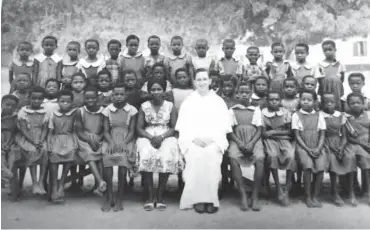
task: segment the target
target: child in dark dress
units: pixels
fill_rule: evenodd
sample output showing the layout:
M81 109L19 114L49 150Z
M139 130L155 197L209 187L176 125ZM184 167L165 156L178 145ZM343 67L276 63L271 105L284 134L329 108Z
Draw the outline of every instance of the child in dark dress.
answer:
M119 54L121 51L121 46L122 46L121 42L115 39L113 39L109 41L107 46L110 56L106 61L106 68L110 73L112 77L112 83L114 84L118 83L121 79L122 73L121 62Z
M98 105L101 106L105 107L111 103L111 95L112 91L111 88L112 82L112 78L111 73L106 69L104 69L98 73L98 90L99 88L98 95Z
M67 46L66 50L68 57L64 59L63 58L62 65L61 86L61 90L66 89L70 89L71 87L72 75L78 71L77 65L79 61L80 47L80 43L76 41L72 41L67 44Z

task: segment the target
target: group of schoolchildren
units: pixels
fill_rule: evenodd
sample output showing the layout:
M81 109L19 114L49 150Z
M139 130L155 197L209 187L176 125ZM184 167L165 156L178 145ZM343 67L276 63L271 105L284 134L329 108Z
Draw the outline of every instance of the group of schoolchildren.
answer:
M50 200L57 203L64 201L64 184L69 172L72 176L72 187L83 186L84 164L88 165L95 179L95 192L102 193L112 190L112 166L119 166L119 184L115 210L122 210L123 185L126 181L127 162L133 166L128 169L134 174L137 157L134 146L130 145L136 137L135 128L136 115L142 103L151 99L151 78L163 81L167 86L163 97L174 104L178 111L182 102L193 90L193 80L198 70L208 70L211 81L211 89L224 99L230 111L234 132L228 135L230 143L224 159L231 166L232 174L241 196L241 210L248 210L248 199L240 167L255 166L252 198L257 199L261 185L268 186L270 173L275 181L278 200L284 205L289 205L289 196L296 172L295 184L301 184L302 173L307 207L321 207L319 196L324 172L330 172L333 203L339 206L345 205L339 194L338 181L349 196L349 204L357 206L354 188L359 185L357 178L357 167L362 170L362 190L370 205L370 121L369 102L362 92L366 77L360 73L349 74L348 81L352 93L344 95L343 85L345 68L335 57L336 45L332 40L325 41L321 45L326 58L315 67L305 61L309 53L308 44L300 43L295 46L295 63L284 60L284 46L280 43L272 43L271 50L274 59L263 67L257 63L261 52L253 45L246 50L247 64L233 57L236 42L227 38L223 43L224 57L216 59L207 55L208 45L206 39L199 39L194 46L198 56L194 57L182 52L183 39L175 35L171 40L172 54L168 57L158 53L162 42L158 36L151 36L148 40L149 56L143 56L138 50L140 40L136 35L129 35L126 40L127 52L121 53L121 43L117 40L109 41L107 48L110 55L108 59L97 55L100 48L98 40L90 39L85 41L86 58L80 58L80 43L71 40L66 47L67 58L63 58L54 52L58 45L56 37L46 36L42 42L43 52L31 59L32 45L28 42L21 42L17 49L17 57L13 59L9 71L10 93L2 98L1 154L2 168L2 177L9 179L13 199L19 199L27 166L29 167L32 180L32 190L34 194L46 194L50 188ZM287 170L287 188L284 193L279 180L278 170ZM47 189L44 183L49 171L50 185ZM63 165L62 176L58 179L58 165ZM125 164L120 163L122 153L127 155ZM260 207L254 205L253 210L259 211ZM77 175L76 164L80 167ZM40 169L37 176L37 165Z

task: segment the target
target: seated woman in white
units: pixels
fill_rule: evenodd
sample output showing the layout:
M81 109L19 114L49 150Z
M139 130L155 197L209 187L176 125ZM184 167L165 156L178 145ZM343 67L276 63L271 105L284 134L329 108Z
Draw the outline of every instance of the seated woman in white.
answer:
M208 74L205 70L198 70L195 77L195 82L196 90L187 97L180 108L179 115L175 129L179 132L179 145L186 162L183 174L185 185L181 198L180 205L180 209L194 208L196 212L201 213L205 212L214 213L218 210L219 205L218 192L218 188L221 177L221 164L224 152L228 146L227 134L232 132L231 120L228 112L228 108L222 98L217 95L209 88L211 81Z

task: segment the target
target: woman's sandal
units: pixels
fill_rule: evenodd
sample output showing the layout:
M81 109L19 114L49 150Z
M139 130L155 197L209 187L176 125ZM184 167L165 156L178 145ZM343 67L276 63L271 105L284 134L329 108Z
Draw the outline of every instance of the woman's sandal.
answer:
M158 211L162 211L166 210L167 207L166 204L159 202L157 202L156 205L156 209L160 210Z
M144 204L144 210L147 211L153 211L155 206L154 203L155 202L151 202Z

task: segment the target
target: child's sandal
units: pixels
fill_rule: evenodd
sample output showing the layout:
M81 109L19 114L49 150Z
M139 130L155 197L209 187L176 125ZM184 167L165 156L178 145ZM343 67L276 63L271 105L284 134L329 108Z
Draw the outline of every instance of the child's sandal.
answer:
M162 203L156 203L156 207L159 211L163 211L166 210L167 207L166 204Z
M154 209L154 202L150 202L152 203L146 203L144 206L144 210L147 211L153 211Z

